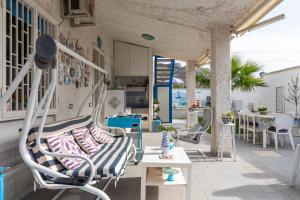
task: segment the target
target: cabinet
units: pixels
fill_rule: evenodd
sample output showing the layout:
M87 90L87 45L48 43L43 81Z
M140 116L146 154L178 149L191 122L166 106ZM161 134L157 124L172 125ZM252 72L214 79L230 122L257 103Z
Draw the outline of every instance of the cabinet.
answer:
M116 41L115 42L114 47L115 69L114 71L116 76L147 76L149 75L148 70L148 48L130 44L122 42Z

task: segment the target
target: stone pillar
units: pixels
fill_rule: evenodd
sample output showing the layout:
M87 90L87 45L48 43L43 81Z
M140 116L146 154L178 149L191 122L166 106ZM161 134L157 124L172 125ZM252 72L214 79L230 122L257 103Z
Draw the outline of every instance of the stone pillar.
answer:
M187 108L191 107L192 103L193 105L193 101L195 98L195 93L196 85L195 74L196 76L195 70L195 66L197 63L197 61L193 60L189 60L187 61L186 72L186 99Z
M231 109L231 79L230 46L230 26L222 24L215 24L211 29L211 86L212 108L213 112L212 131L211 152L216 153L218 149L218 141L222 126L221 125L221 114L225 112L229 112ZM230 148L229 141L225 139L224 145L226 153L226 149ZM229 134L229 130L226 130L225 135Z
M191 127L189 126L195 124L196 120L196 118L194 117L189 116L189 112L188 108L189 108L192 106L193 102L195 99L195 93L196 85L195 74L196 76L195 70L195 66L197 63L197 61L193 60L189 60L187 61L186 72L186 103L187 109L186 111L187 127Z

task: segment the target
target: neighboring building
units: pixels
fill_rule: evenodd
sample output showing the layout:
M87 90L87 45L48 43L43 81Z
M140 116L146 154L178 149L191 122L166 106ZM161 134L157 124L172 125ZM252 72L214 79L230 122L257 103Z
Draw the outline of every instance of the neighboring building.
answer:
M293 67L264 74L264 78L268 86L269 87L256 87L254 92L249 92L233 91L232 96L232 100L242 100L244 108L248 106L250 102L254 104L254 110L261 106L266 106L270 112L285 112L292 111L296 112L294 105L286 101L286 97L288 96L288 84L291 80L292 77L296 77L299 73L300 76L300 66ZM298 107L298 113L300 110Z

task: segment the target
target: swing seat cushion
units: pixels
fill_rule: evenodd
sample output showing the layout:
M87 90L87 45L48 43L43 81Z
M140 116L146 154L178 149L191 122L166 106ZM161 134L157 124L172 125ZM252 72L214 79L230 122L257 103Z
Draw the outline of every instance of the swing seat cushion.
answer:
M90 133L88 128L84 127L80 127L82 128L77 128L72 131L73 135L77 142L84 151L88 154L93 154L97 152L100 148L101 145L95 141L95 140Z
M112 143L108 144L101 144L101 147L98 152L90 156L90 158L93 162L95 166L95 178L118 176L123 175L132 143L131 137L124 137L120 138L116 138ZM69 169L63 171L62 173L72 177L88 177L91 171L89 163L83 163L80 167L73 170Z

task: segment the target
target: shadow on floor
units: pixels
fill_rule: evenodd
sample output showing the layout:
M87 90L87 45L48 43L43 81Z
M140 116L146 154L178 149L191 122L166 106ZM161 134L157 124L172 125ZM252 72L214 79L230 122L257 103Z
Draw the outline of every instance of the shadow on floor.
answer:
M124 178L119 180L116 188L115 188L113 180L107 189L106 192L111 199L112 200L140 200L140 178ZM95 196L86 192L76 189L71 189L67 191L57 200L95 200ZM35 192L32 192L23 198L22 200L38 200L42 199L45 200L49 200L53 198L57 194L58 190L50 190L42 189ZM147 200L158 200L159 192L158 187L147 187ZM102 188L104 183L99 183L94 186L98 188Z

